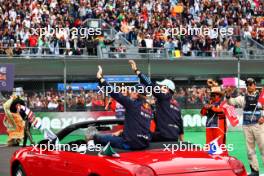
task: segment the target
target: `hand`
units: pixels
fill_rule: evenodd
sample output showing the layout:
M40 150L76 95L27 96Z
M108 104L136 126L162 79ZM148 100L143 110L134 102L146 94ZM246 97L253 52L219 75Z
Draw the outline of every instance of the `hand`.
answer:
M123 131L124 130L120 130L114 133L112 133L112 136L120 136Z
M99 79L103 77L102 67L99 65L98 66L97 78Z
M129 64L131 65L131 69L134 71L138 70L137 69L137 66L134 60L129 60Z
M183 142L184 140L184 135L182 133L179 137L179 140Z
M108 106L105 106L105 110L108 111Z
M264 117L261 117L258 121L259 124L263 124L264 122Z
M225 90L226 95L229 96L233 93L234 89L235 88L233 88L229 86L229 88L228 86Z
M11 99L15 100L17 97L18 96L14 94L10 96Z

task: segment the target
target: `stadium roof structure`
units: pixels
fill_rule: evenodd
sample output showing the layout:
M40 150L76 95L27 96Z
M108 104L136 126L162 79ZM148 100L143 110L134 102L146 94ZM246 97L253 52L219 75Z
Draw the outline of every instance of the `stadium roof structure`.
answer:
M99 64L103 66L105 74L112 75L130 75L132 72L128 64L128 59L96 59L92 58L86 59L80 59L76 58L72 59L58 58L36 58L32 59L18 58L7 59L1 58L0 64L12 63L15 64L15 76L16 80L28 80L26 79L35 80L33 79L39 80L44 79L59 80L64 77L65 72L68 79L74 78L74 80L83 79L95 79L95 75ZM204 59L197 58L195 59L179 59L169 60L157 59L153 60L143 59L138 59L137 61L139 69L146 73L151 73L152 78L173 77L179 78L200 77L216 76L220 77L227 76L236 76L238 71L238 59L229 59L221 60L211 58L211 59L206 58ZM240 69L243 76L263 75L264 73L263 64L264 66L264 60L255 60L240 60Z

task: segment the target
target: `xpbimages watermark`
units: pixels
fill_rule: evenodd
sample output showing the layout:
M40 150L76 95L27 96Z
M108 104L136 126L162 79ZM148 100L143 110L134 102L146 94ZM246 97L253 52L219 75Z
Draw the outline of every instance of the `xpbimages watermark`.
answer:
M164 32L165 30L165 35L178 36L183 36L187 35L189 36L193 35L200 36L198 35L206 36L210 36L216 38L219 36L224 36L222 37L228 36L232 36L234 33L234 28L216 28L198 27L187 27L179 26L181 27L169 28L163 28Z
M43 154L43 152L48 151L68 151L77 152L81 154L84 154L88 152L100 152L102 149L103 148L101 144L92 144L94 145L88 144L80 144L82 145L74 144L55 144L48 142L48 144L45 144L31 145L32 147L31 152L38 152L39 154Z
M30 34L33 35L37 35L41 37L44 36L51 36L56 35L54 36L61 35L65 35L75 37L79 36L81 38L87 38L90 36L97 36L102 35L102 29L100 28L77 28L75 27L71 28L67 28L69 27L63 28L58 27L54 28L49 26L48 27L40 28L30 28Z
M183 152L190 151L201 151L210 152L212 150L212 146L209 145L211 144L192 144L188 142L189 143L178 142L180 143L174 144L163 144L164 149L162 150L164 151L171 152L173 154L178 151L185 151ZM233 151L234 149L234 148L233 144L222 144L218 146L218 149L222 151L222 152ZM214 150L216 150L215 148Z
M98 90L99 89L97 93L100 94L104 94L109 95L111 93L120 93L124 90L128 92L136 92L141 94L145 94L147 96L151 96L153 92L157 94L160 93L165 93L164 89L163 88L167 87L165 86L144 86L140 85L136 86L120 86L115 83L114 84L113 86L98 86Z

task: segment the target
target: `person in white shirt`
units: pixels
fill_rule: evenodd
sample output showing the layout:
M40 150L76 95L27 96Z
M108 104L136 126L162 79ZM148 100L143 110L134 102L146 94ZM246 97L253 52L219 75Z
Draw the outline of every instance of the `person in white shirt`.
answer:
M227 92L226 97L228 104L235 106L240 106L238 107L243 108L243 129L245 136L246 141L248 158L251 170L251 174L248 176L258 176L259 174L259 166L256 153L255 145L257 144L259 148L259 150L261 154L263 164L264 166L264 118L263 107L259 102L258 104L259 97L259 93L256 89L256 82L253 78L249 78L246 80L247 92L245 96L241 95L235 98L231 98L232 89L227 89L226 92Z

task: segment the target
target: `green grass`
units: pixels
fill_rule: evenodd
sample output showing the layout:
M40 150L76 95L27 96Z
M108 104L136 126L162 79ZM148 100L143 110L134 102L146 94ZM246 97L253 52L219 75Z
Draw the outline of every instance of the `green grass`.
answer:
M227 143L229 144L233 144L234 150L228 153L232 156L234 156L243 162L248 172L250 172L250 170L247 157L245 139L242 131L240 132L228 132L227 135ZM197 144L204 144L205 142L205 132L192 132L186 131L185 134L185 140ZM260 169L260 173L264 174L264 168L261 160L260 153L257 149L257 153ZM5 135L0 135L0 144L5 144L7 139L7 136ZM33 135L33 139L36 141L39 141L44 138L43 137L42 135Z

